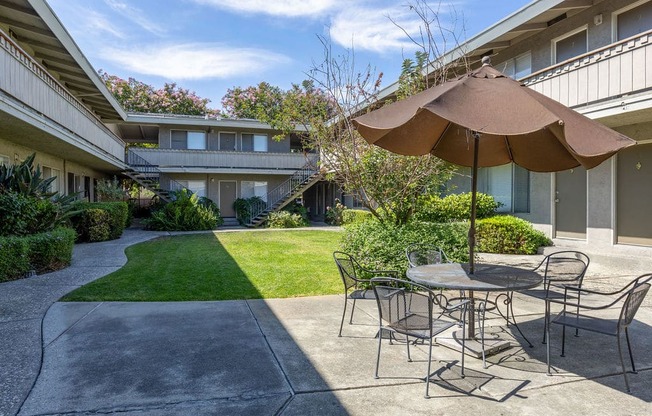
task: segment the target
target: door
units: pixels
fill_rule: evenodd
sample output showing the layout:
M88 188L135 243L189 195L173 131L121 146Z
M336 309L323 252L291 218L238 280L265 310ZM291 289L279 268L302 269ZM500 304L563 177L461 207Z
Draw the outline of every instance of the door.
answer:
M650 208L652 204L652 144L640 144L623 150L618 154L617 167L616 194L617 242L623 244L652 245L652 221L650 221Z
M587 170L581 167L556 173L555 211L556 225L556 230L555 237L560 238L586 239L587 213Z
M237 197L236 186L236 181L219 181L219 205L220 213L222 217L235 217L236 215L233 205Z

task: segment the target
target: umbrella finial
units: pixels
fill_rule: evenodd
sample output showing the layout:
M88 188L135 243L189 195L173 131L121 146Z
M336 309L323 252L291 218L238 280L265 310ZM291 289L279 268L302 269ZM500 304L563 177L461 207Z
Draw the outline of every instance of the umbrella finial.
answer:
M488 55L484 56L483 55L481 62L482 62L482 66L491 66L491 57Z

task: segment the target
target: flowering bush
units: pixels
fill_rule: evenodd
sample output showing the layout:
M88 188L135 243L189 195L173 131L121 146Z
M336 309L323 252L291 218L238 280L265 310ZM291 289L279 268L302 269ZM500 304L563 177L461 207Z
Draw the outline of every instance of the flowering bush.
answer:
M335 198L335 206L333 207L327 206L325 214L325 223L332 225L342 225L343 221L343 212L348 208L342 204L339 199Z

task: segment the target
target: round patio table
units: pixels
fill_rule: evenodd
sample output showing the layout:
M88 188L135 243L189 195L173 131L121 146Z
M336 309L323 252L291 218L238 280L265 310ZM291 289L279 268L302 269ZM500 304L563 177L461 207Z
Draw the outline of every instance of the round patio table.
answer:
M409 279L426 287L468 291L472 310L475 311L474 291L487 292L506 292L506 306L511 309L511 293L534 288L541 284L543 277L534 271L511 266L490 264L476 264L474 274L469 274L469 264L449 263L440 263L420 266L408 269L406 274ZM467 334L470 339L475 339L475 331L474 312L470 312L469 316ZM532 346L529 340L525 337L515 321L512 313L513 324L524 339ZM506 317L509 324L509 310Z

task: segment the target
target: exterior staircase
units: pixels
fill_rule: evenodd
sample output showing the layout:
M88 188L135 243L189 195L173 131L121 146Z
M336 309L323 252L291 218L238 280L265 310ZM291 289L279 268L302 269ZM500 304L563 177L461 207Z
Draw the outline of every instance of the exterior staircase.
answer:
M126 176L137 182L141 186L151 191L163 201L167 203L171 201L169 190L160 189L160 175L161 171L154 165L153 165L130 149L127 150L127 163L130 167L122 172Z
M300 196L303 192L323 178L323 175L317 167L317 157L308 161L302 168L298 170L288 179L277 187L267 193L266 198L266 204L258 207L255 211L251 212L251 219L246 225L249 227L257 227L263 224L271 212L279 211L291 202Z

